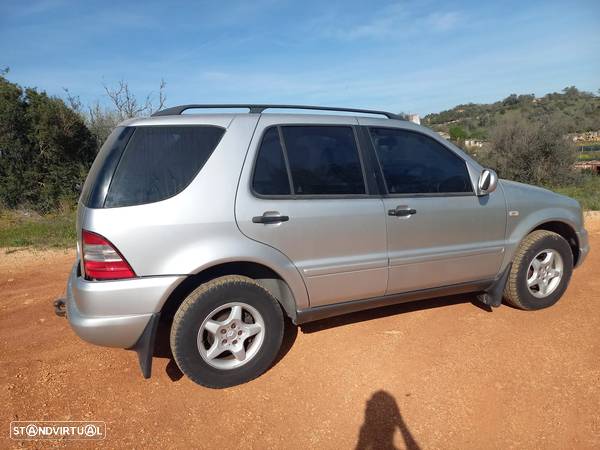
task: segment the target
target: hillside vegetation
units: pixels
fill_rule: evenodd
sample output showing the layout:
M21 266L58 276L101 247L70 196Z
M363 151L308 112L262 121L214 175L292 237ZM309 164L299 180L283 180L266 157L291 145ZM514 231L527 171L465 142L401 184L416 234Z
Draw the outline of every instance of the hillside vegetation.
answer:
M423 124L433 129L449 133L454 140L471 138L486 140L490 138L492 130L504 119L511 116L517 116L531 122L537 122L544 121L551 117L562 122L567 133L582 132L592 130L600 130L600 96L592 93L578 90L575 86L565 88L561 93L550 93L537 99L533 94L518 95L512 94L503 100L488 104L479 104L471 103L459 105L449 110L431 114L424 117Z
M82 119L60 99L29 88L23 88L0 77L0 205L10 208L23 207L46 213L57 209L64 202L71 203L76 198L97 151L97 147L92 135Z

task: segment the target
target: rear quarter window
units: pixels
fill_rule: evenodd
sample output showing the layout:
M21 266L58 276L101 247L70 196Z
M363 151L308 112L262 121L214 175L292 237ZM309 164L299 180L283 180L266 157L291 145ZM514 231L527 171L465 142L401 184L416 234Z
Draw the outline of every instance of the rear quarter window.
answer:
M200 171L213 152L225 132L223 128L212 126L144 126L135 128L125 148L112 178L104 205L106 207L118 207L138 205L160 201L176 195L185 189Z
M128 127L116 127L106 140L97 155L87 175L82 191L80 199L81 203L90 208L102 208L104 203L110 182L123 151L129 139L133 133L134 128Z

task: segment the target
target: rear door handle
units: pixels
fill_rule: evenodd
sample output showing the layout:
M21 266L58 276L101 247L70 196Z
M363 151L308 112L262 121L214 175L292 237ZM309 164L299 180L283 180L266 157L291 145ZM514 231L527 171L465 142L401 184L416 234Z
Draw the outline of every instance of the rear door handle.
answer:
M388 210L388 215L392 216L403 217L410 216L416 214L416 209L407 207L405 206L399 206L394 209L392 209Z
M289 216L283 215L278 214L280 213L274 212L266 212L260 216L256 216L252 218L252 223L272 224L284 222L289 221Z

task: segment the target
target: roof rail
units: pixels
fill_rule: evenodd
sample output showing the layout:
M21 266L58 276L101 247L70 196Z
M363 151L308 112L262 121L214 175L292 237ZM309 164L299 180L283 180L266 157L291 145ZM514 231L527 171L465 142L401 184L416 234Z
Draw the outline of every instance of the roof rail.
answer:
M363 113L382 115L390 119L405 120L401 115L389 112L374 110L320 106L296 105L266 104L188 104L186 105L181 105L161 110L154 113L151 117L173 115L180 115L185 111L189 109L219 109L242 108L248 108L250 113L255 113L259 114L263 112L267 109L296 109L309 110L332 111L346 112Z

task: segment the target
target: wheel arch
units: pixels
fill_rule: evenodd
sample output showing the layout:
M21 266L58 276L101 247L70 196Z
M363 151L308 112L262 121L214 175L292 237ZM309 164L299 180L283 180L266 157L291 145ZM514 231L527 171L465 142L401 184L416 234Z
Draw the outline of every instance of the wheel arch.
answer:
M279 273L266 265L254 261L240 260L217 263L187 277L175 287L162 306L161 313L163 317L172 318L181 304L189 294L200 285L216 278L227 275L238 275L245 276L254 280L271 294L279 303L287 316L294 322L296 321L297 307L297 302L293 292L288 283Z
M573 258L573 266L576 266L580 255L580 251L578 238L574 228L568 223L558 220L552 220L541 223L527 233L527 235L536 230L544 230L553 232L558 234L566 240L572 252Z

